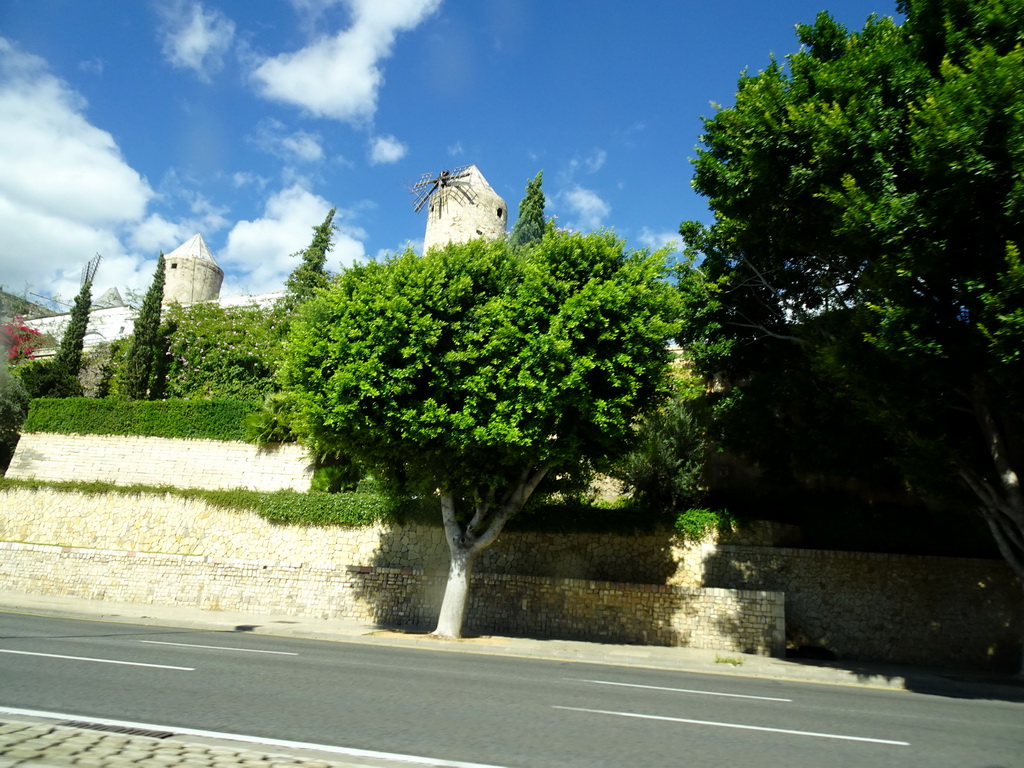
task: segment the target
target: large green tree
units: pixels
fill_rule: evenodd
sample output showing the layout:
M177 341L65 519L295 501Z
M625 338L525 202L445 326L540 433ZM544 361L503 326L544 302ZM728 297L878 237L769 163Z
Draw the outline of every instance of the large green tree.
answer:
M160 331L162 302L165 278L165 257L160 253L152 282L144 298L134 325L133 336L125 358L123 376L119 390L120 394L129 399L143 399L160 393L154 388L154 373L157 369L160 360L166 352Z
M517 246L527 245L539 241L542 237L545 230L544 210L545 204L545 198L542 188L542 170L532 180L528 181L524 196L519 205L517 220L513 228L510 238L512 245Z
M602 466L629 439L634 418L654 402L665 380L674 293L663 279L664 253L627 252L613 234L570 235L551 231L532 247L514 248L505 240L490 242L481 239L433 250L422 258L410 252L348 269L325 291L305 305L291 335L282 381L300 400L299 430L317 451L350 454L379 477L405 485L438 500L451 557L448 584L435 635L460 637L473 563L546 477L578 471L582 465Z
M704 373L725 372L741 392L772 375L779 387L814 392L808 412L822 433L821 415L830 412L851 424L847 442L866 441L915 488L970 506L981 514L1010 566L1024 580L1024 499L1020 483L1024 464L1024 275L1019 249L1024 237L1024 1L1020 0L907 0L898 6L906 21L871 17L861 31L850 33L826 14L798 28L802 51L740 80L735 103L706 120L693 183L716 212L713 225L685 222L681 229L692 251L704 260L681 275L690 347ZM828 456L842 440L817 443Z

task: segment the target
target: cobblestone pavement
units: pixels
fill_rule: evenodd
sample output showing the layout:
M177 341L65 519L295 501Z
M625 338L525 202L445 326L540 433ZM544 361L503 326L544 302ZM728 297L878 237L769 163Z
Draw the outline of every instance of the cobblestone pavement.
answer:
M5 717L0 723L0 768L126 768L133 766L144 768L359 768L374 764L330 761L279 752L270 753L233 745L228 746L190 742L168 734L167 738L135 734L108 732L59 724L12 720Z

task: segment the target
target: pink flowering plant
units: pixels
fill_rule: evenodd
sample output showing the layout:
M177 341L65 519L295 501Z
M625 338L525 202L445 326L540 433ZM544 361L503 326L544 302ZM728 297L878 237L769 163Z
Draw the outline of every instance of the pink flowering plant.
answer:
M7 362L13 364L26 360L32 360L37 349L44 344L45 338L39 331L26 325L21 317L15 317L12 322L0 326L0 349L4 349Z
M283 312L275 307L246 306L222 307L214 303L204 303L185 307L173 305L166 311L163 327L167 340L165 395L174 398L235 398L260 402L276 389L274 380L283 352Z

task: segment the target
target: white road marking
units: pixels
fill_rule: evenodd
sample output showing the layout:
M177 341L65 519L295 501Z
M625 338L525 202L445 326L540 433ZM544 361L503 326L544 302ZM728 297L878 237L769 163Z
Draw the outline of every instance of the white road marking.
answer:
M430 766L437 768L503 768L502 766L474 763L368 750L229 733L110 719L98 719L71 714L13 708L0 706L0 714L82 722L115 727L171 732L177 736L194 736L291 749L304 749L348 756L383 760Z
M118 660L45 653L22 651L6 649L0 649L0 653L4 653L61 659L83 661L121 665L174 670L183 671L195 671L195 668L124 661Z
M183 643L161 641L143 640L139 640L142 643L194 648L217 650L268 654L297 656L300 654L293 652L283 652L267 650L241 648Z
M835 734L794 730L730 723L663 716L601 710L561 706L554 706L555 709L642 719L700 725L801 736L899 746L910 746L909 742Z
M604 685L683 693L738 698L745 699L791 703L792 699L787 698L767 697L710 691L656 686L599 680L568 678L562 678L568 681L576 681Z

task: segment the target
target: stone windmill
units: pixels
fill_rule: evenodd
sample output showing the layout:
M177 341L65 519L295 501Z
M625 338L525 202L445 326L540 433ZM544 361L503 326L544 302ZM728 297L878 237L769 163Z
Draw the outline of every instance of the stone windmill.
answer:
M414 196L414 211L419 212L422 208L427 207L427 219L423 253L434 247L463 242L479 237L494 239L505 236L508 212L505 202L491 187L475 165L468 165L435 174L424 174L411 190Z
M211 252L200 234L197 234L165 256L165 281L162 304L176 303L187 304L218 299L224 276L224 272L216 262Z

